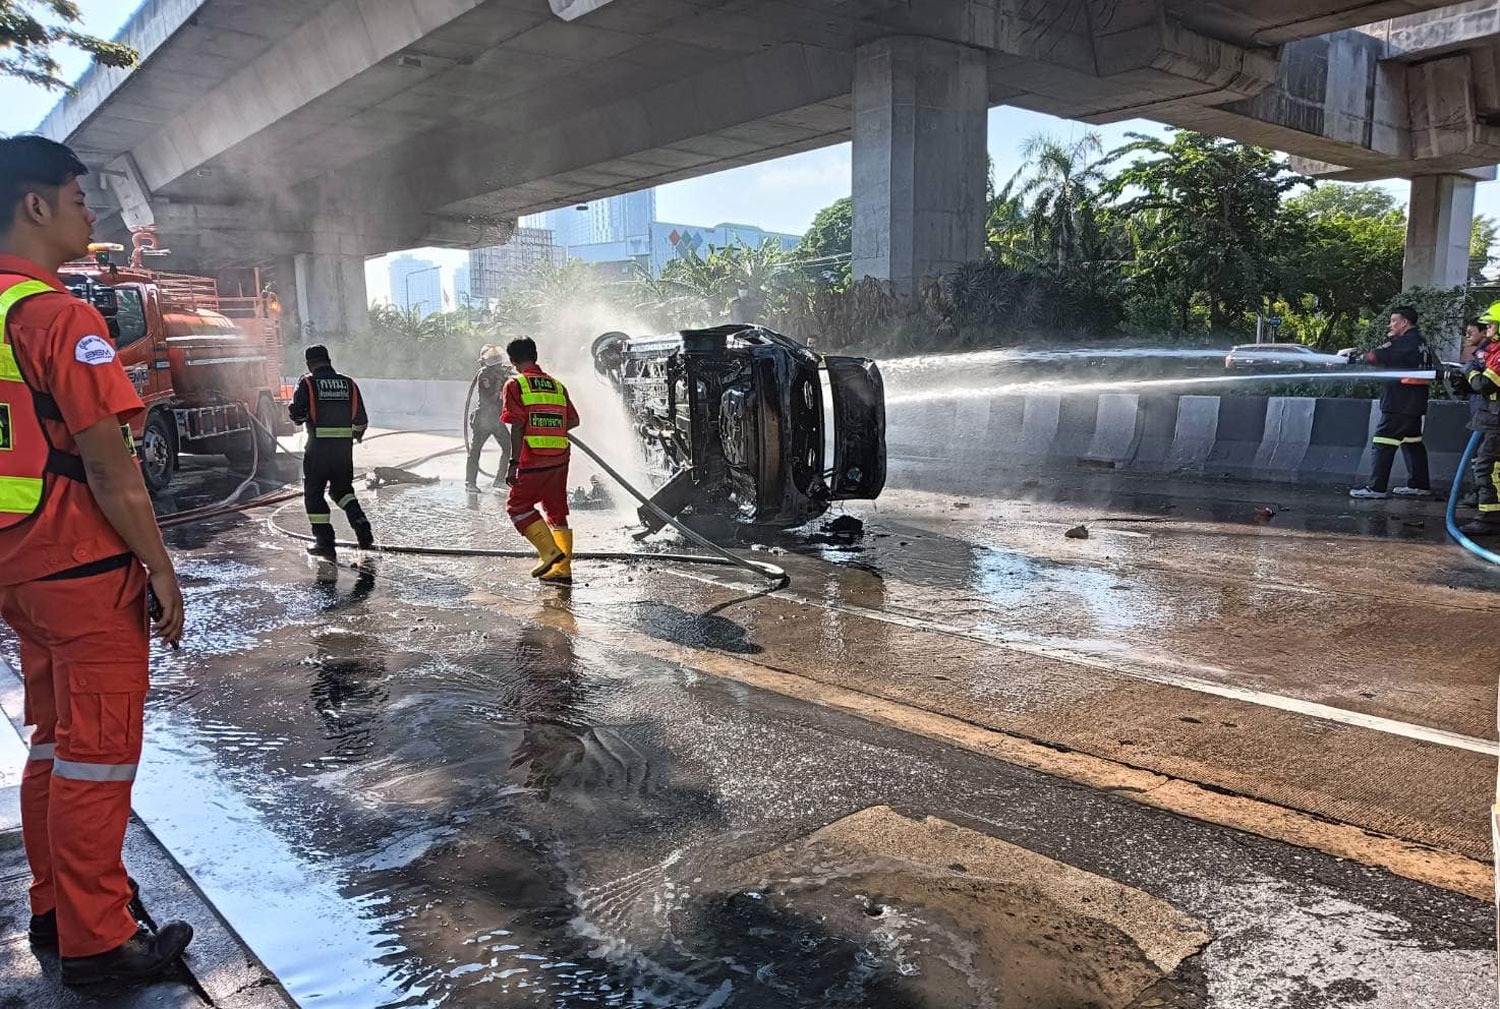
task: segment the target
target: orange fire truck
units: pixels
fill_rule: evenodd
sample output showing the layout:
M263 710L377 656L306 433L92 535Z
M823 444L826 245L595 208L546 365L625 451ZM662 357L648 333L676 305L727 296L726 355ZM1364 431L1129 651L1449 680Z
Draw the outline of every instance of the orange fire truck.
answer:
M107 319L121 361L148 409L134 429L146 484L155 493L169 487L181 453L226 455L234 465L247 465L257 452L266 459L274 449L274 435L292 431L285 407L293 390L281 382L280 307L275 295L261 285L259 271L254 271L252 293L224 296L213 278L151 270L142 266L143 255L159 254L153 232L137 232L128 266L110 262L110 253L124 251L120 245L91 245L92 259L67 263L58 273L72 293L93 303Z

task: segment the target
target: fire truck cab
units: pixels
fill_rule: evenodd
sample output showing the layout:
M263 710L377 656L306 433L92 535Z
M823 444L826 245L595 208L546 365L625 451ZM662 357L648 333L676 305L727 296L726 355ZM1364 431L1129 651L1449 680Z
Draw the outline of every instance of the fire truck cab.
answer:
M254 294L222 296L213 278L151 270L141 266L141 255L155 246L139 236L128 266L111 263L109 253L123 251L119 245L91 246L92 259L67 263L58 273L71 292L95 305L106 318L121 361L148 409L133 429L147 486L155 494L170 486L181 453L226 455L234 465L248 465L257 454L266 459L275 450L274 437L292 430L284 407L293 390L281 382L280 306L274 294L261 288L257 273Z

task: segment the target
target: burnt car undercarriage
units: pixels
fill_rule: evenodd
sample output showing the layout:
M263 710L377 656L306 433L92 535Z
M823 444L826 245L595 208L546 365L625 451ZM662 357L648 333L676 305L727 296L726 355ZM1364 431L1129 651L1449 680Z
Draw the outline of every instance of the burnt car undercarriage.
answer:
M600 336L591 347L595 367L621 394L655 475L663 482L651 500L667 514L717 518L752 526L794 528L821 516L834 501L877 498L884 485L886 472L883 380L874 361L862 358L817 355L796 341L756 325L730 325L660 336L632 337L617 331ZM644 507L639 512L648 534L662 527L661 519ZM824 384L831 400L825 409Z

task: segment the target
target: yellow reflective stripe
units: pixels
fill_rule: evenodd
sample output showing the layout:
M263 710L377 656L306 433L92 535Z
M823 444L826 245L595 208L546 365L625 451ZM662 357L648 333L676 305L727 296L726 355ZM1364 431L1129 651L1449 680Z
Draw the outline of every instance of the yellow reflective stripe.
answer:
M1394 439L1376 435L1373 439L1374 444L1380 445L1399 446L1403 443L1400 439Z
M1493 384L1500 385L1500 374L1498 374L1493 370L1486 368L1483 372L1483 377L1487 379Z
M566 390L562 383L548 376L558 392L539 392L531 387L531 376L518 375L517 380L521 391L523 405L543 405L566 406L567 402Z
M1404 444L1419 444L1423 442L1423 437L1419 435L1420 436L1407 437L1402 440Z
M9 310L26 297L55 290L56 289L41 281L29 280L17 284L0 293L0 381L23 382L12 346L8 344L6 331Z
M0 477L0 513L27 515L33 514L41 505L44 483L43 478L18 477Z
M307 517L310 523L315 525L322 524L331 524L331 513L309 513Z
M356 497L355 493L351 492L338 500L336 503L339 507L347 509L348 506L356 501Z
M41 281L35 280L29 280L13 285L0 294L0 343L5 343L5 324L8 318L9 311L20 301L28 297L38 294L56 290L51 286Z
M570 443L568 438L564 437L531 435L527 435L524 440L529 447L540 449L546 449L567 448Z
M319 427L315 429L314 437L325 438L353 438L354 432L352 428L344 427Z
M0 381L23 382L12 346L0 340Z

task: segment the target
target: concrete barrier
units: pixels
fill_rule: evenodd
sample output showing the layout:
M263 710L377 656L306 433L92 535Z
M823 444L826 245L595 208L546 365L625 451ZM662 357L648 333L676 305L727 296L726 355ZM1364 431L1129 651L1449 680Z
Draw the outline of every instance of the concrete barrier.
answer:
M1321 398L1313 401L1315 405L1310 441L1303 459L1303 467L1311 474L1320 475L1333 483L1357 483L1368 473L1366 457L1372 429L1371 415L1378 412L1374 403L1366 400Z
M1015 483L1016 472L1106 464L1124 470L1317 485L1352 485L1368 477L1372 436L1379 414L1377 403L1365 400L1293 397L1145 396L1105 392L1097 395L1061 396L1056 394L937 397L930 401L906 398L887 405L887 444L890 485L976 494ZM367 379L360 382L372 426L439 431L461 430L467 381ZM1430 405L1425 431L1434 488L1450 481L1468 436L1466 404L1440 400ZM1404 461L1398 455L1393 481L1406 480Z
M463 407L468 388L468 382L443 380L363 379L359 383L372 426L418 430L446 431L461 430Z
M1187 395L1176 399L1177 408L1172 444L1166 459L1166 471L1174 473L1201 474L1214 447L1218 431L1218 396Z
M976 494L1015 485L1017 472L1107 464L1117 469L1270 482L1350 486L1367 478L1378 408L1374 401L1299 397L1142 396L1105 392L1096 396L1010 395L990 398L967 396L960 403L936 397L930 405L907 398L889 412L888 454L891 486ZM1425 430L1434 488L1449 482L1467 437L1465 404L1440 400L1431 405ZM1405 480L1404 461L1398 458L1393 479Z
M1255 457L1253 469L1254 479L1284 482L1297 482L1310 444L1317 400L1297 397L1270 397L1267 402L1262 440Z

